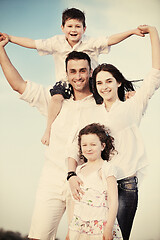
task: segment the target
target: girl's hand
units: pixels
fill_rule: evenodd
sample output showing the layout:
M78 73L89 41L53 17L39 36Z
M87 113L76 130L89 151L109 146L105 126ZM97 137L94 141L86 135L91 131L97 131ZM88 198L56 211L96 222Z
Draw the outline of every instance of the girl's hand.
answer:
M112 228L108 228L107 225L104 229L103 238L103 240L113 240Z
M69 237L69 229L66 237L65 240L70 240Z

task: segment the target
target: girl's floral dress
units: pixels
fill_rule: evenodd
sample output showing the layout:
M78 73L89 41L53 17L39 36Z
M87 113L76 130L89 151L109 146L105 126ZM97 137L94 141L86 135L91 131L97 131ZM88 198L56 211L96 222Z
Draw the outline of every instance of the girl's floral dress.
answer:
M108 211L107 196L107 183L105 179L109 176L115 176L116 174L115 169L110 162L104 161L103 166L102 164L101 170L102 176L100 176L99 171L101 169L98 169L87 176L83 176L80 172L81 168L86 165L84 164L77 168L77 174L82 180L84 184L82 190L86 193L82 197L81 201L75 201L74 208L74 215L69 228L70 240L103 240L103 229L107 222ZM118 224L116 219L113 229L113 239L115 240L122 239L121 231Z

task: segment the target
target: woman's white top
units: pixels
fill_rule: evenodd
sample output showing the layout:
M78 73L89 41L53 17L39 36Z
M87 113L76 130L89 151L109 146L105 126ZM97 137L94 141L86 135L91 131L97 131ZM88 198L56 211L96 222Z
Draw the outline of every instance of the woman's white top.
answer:
M137 173L144 173L145 168L148 164L146 157L145 149L139 127L142 117L144 114L149 100L160 85L160 71L156 69L152 69L151 71L144 80L140 88L136 90L136 94L131 98L124 102L118 100L114 103L108 112L103 104L99 106L100 110L100 115L97 117L97 122L103 124L111 130L111 134L115 140L115 149L119 152L111 159L112 163L116 166L117 170L117 178L122 179ZM78 155L71 153L73 150L70 153L70 157L75 157L73 158L78 159ZM98 118L103 115L100 120Z

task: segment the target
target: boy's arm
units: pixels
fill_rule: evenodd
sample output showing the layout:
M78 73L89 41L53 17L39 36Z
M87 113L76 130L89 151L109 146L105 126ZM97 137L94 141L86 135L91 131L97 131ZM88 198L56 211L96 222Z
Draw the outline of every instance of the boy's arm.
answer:
M6 34L7 33L1 33L1 35L5 36L3 37L8 37L9 41L12 43L22 46L27 48L36 49L35 40L29 38L19 37L14 36Z
M120 33L112 35L108 38L108 46L114 45L120 42L133 35L135 35L143 37L145 36L144 32L143 34L142 31L138 28L130 30L129 30L125 32Z
M109 210L108 214L107 223L104 229L104 235L105 239L112 239L112 231L115 221L117 215L118 207L118 197L117 182L115 177L114 176L111 176L107 177L107 195Z
M8 38L2 39L1 37L0 44L0 64L2 68L4 74L8 82L12 88L14 90L21 94L23 93L26 87L26 83L18 72L12 64L6 53L6 52L4 48L5 46L8 42Z

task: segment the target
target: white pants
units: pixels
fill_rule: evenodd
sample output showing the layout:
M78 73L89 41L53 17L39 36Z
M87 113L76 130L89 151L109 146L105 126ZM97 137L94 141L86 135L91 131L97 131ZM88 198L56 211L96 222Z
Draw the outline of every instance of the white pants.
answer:
M37 192L35 206L32 218L32 221L29 235L28 237L32 239L49 240L54 240L56 236L58 225L66 209L68 210L71 202L71 196L69 190L68 182L66 180L66 172L59 169L50 161L46 161L43 170L39 185Z

